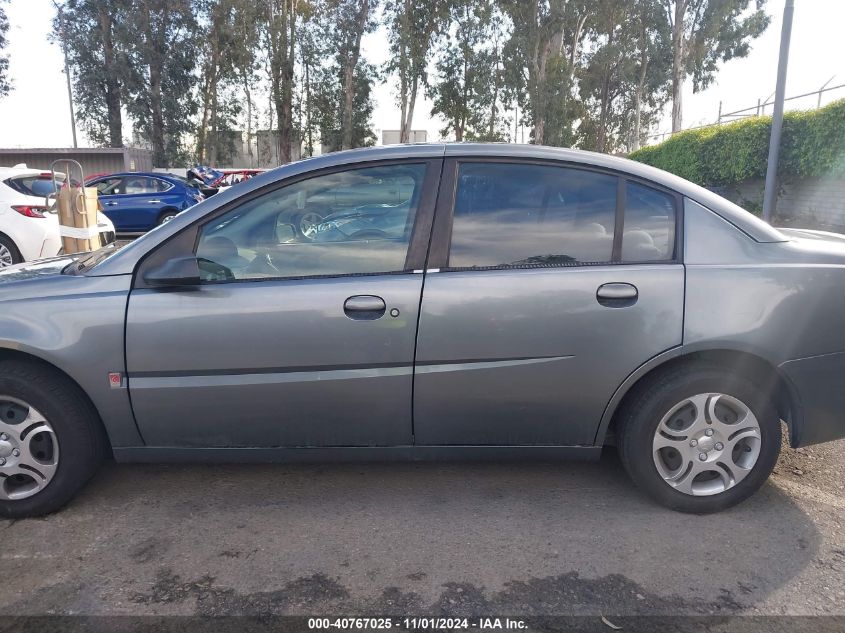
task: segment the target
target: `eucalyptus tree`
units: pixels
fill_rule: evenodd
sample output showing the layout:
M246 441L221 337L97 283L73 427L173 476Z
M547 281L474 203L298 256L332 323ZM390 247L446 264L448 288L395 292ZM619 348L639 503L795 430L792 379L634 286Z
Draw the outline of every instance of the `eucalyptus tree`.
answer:
M501 44L502 18L493 0L453 0L449 9L450 23L436 50L436 78L429 86L427 92L433 103L432 114L442 116L446 122L441 135L453 135L456 141L471 140L500 140L503 136L500 108L503 79L501 63Z
M579 89L584 107L581 124L581 146L606 152L637 148L644 132L660 115L667 100L671 65L671 46L669 32L661 27L658 0L642 0L635 4L622 0L596 0L588 31L588 51L579 72Z
M275 111L278 127L279 162L286 163L292 161L292 147L296 137L294 103L296 63L299 33L303 20L307 18L311 10L311 3L304 0L268 0L264 5L261 17L263 40L263 45L266 49L272 106Z
M372 74L365 65L359 68L362 38L365 33L371 32L378 26L373 14L377 6L377 0L327 0L330 19L334 23L336 43L336 57L341 68L342 78L341 139L342 149L350 149L356 146L354 126L356 98L359 86L363 80L367 96L363 103L368 103L371 88L366 78Z
M233 52L237 45L237 35L235 27L236 0L195 0L195 6L204 35L200 41L200 115L196 136L196 157L199 162L215 165L220 151L220 135L221 127L228 127L225 116L221 122L220 96L222 84L235 79L235 72Z
M189 0L132 0L132 9L126 18L130 75L128 82L129 99L127 104L136 132L151 145L155 166L166 166L185 160L183 140L186 134L194 129L191 120L196 112L196 101L193 95L196 78L194 73L195 61L198 57L198 28L193 3Z
M414 111L419 91L428 83L427 69L435 40L448 23L448 3L444 0L385 0L384 19L388 34L391 57L385 67L386 72L397 74L398 80L398 90L397 99L400 110L400 142L409 143Z
M672 132L682 129L682 91L687 76L692 76L695 91L704 89L712 82L720 62L747 55L750 50L751 41L763 33L771 20L764 10L765 0L662 0L664 21L672 35Z
M121 147L123 143L123 111L128 99L128 86L131 82L131 58L136 41L128 22L133 9L131 0L68 0L57 7L51 37L65 48L70 68L74 77L73 96L77 117L92 142L99 146Z
M8 74L9 68L9 56L2 53L7 48L7 35L9 28L9 24L5 9L2 5L6 0L0 0L0 97L6 96L11 91L11 85Z
M585 25L589 19L592 3L587 0L500 0L501 7L513 26L504 50L506 65L509 69L508 84L510 91L515 97L532 129L532 142L538 143L568 144L571 140L571 129L577 104L573 104L575 71L578 66L585 35Z

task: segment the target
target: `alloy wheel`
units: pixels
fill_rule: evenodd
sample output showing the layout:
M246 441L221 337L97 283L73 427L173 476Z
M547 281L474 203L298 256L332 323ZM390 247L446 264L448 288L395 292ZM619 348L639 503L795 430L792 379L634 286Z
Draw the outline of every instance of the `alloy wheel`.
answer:
M11 266L14 262L12 253L10 249L4 244L0 244L0 268Z

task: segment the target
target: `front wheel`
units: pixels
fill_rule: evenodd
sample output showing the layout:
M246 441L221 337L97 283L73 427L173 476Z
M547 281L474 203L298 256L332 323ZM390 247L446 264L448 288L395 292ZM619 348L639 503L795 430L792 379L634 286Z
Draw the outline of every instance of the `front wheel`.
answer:
M105 452L106 440L96 412L75 384L57 371L35 362L0 360L0 518L17 518L41 515L57 510L71 499L95 471Z
M637 485L661 504L679 511L704 514L728 508L746 499L761 487L774 468L781 446L781 433L779 417L767 391L747 378L729 373L715 366L690 366L660 375L638 390L621 413L618 429L620 456L627 471Z

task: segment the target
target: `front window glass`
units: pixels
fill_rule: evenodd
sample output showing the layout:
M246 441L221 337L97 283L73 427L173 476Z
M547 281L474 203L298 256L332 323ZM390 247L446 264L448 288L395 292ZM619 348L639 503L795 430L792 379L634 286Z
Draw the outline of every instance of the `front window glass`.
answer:
M97 181L94 186L96 187L100 195L118 195L124 193L122 185L122 178L108 178Z
M518 164L461 164L457 187L449 265L454 268L547 265L563 265L584 262L609 262L612 257L618 179L614 176L564 167Z
M202 228L197 253L205 281L398 272L403 270L425 175L425 164L404 164L357 169L319 176L298 182L255 198L216 218Z

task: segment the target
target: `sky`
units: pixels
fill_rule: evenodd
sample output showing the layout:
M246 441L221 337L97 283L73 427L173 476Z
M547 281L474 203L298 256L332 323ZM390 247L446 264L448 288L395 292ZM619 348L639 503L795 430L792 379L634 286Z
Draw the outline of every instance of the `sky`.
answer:
M12 93L0 101L0 147L72 147L72 140L66 84L60 47L47 41L54 10L52 0L12 0L5 6L10 24L8 53L10 57L10 73L14 88ZM752 43L752 50L748 57L729 61L721 66L715 82L706 90L695 95L688 80L684 94L684 128L715 122L718 116L720 102L724 113L755 105L774 93L784 0L768 0L767 10L772 16L772 23L764 34ZM787 97L817 90L832 77L831 86L845 83L845 0L796 0L786 92ZM388 83L376 85L374 93L376 105L372 122L380 140L382 130L399 129L399 115L392 86ZM428 131L428 140L438 140L443 123L430 115L431 102L419 95L412 129ZM383 31L367 35L363 43L363 53L372 63L383 63L389 55ZM814 107L817 100L815 96L786 103L788 109ZM845 87L824 94L822 104L845 96ZM658 132L669 131L671 108L668 107ZM78 131L80 147L89 143L83 133Z

